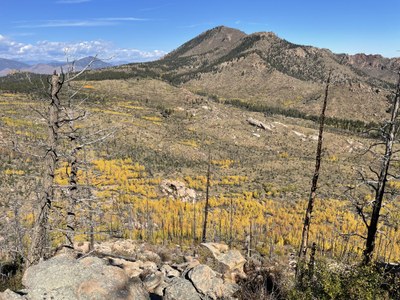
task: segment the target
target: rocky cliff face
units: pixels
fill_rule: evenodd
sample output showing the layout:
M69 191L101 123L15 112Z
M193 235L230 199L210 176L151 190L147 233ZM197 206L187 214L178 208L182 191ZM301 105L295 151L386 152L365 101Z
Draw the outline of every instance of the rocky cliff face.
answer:
M348 55L343 54L338 56L343 60L344 64L345 63L364 73L365 73L372 77L377 78L393 83L395 83L397 79L397 74L400 70L400 58L386 58L382 56L377 54L373 55L362 54Z

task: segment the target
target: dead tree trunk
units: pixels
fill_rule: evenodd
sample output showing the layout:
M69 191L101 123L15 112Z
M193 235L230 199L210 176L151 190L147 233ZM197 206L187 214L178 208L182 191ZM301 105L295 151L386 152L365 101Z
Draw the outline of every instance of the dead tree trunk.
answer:
M209 191L210 187L211 159L211 154L209 151L208 165L207 172L206 191L205 207L204 214L204 219L202 237L202 242L204 243L206 242L207 230L208 215L209 209Z
M229 234L229 247L232 247L233 239L233 198L231 195L230 204L230 217Z
M48 236L48 217L54 197L54 180L58 159L57 151L59 136L59 124L60 102L58 94L62 87L64 80L60 80L60 76L54 72L49 83L51 86L51 100L48 115L48 133L47 152L45 156L45 168L43 176L43 189L38 200L35 215L36 218L32 238L31 244L28 256L28 265L34 264L36 263L47 254L49 237Z
M196 202L197 201L193 200L193 243L194 245L197 241L196 230L197 225L196 214Z
M320 121L318 141L316 153L316 159L315 170L313 175L311 188L309 196L308 203L304 220L303 225L301 244L298 256L301 261L306 255L307 250L308 246L310 226L316 194L317 187L322 157L322 150L323 134L325 122L325 113L327 105L328 95L331 76L331 72L329 72L325 90L325 96L320 117Z
M313 279L315 263L315 259L316 249L317 247L315 242L312 244L310 258L308 266L308 275L310 280L312 280Z
M74 115L74 111L72 105L72 101L74 97L74 93L70 92L69 83L68 85L68 114L67 116L69 120L69 131L67 135L72 147L72 150L69 155L68 160L68 166L67 171L69 171L68 178L69 187L68 188L67 222L66 229L66 238L67 246L73 247L74 240L76 227L76 219L75 208L77 204L78 200L78 153L81 149L78 143L78 138L77 130L74 125L75 116ZM69 69L67 81L68 82L70 71Z
M397 85L395 97L391 107L391 117L389 122L384 126L388 129L383 128L382 133L384 137L385 149L385 153L382 158L380 170L376 187L374 187L375 193L375 198L372 204L372 212L370 218L369 224L366 224L367 228L367 237L364 252L363 250L364 259L363 263L366 265L371 262L373 253L375 246L376 234L377 232L382 204L384 197L389 168L391 161L396 137L399 129L398 118L400 106L400 71L399 73L399 79Z
M75 146L70 156L68 164L69 166L69 177L68 198L67 221L66 236L67 246L73 247L74 240L75 234L76 220L75 209L78 199L78 166L77 153L79 149ZM70 137L71 140L75 145L74 140L75 138Z

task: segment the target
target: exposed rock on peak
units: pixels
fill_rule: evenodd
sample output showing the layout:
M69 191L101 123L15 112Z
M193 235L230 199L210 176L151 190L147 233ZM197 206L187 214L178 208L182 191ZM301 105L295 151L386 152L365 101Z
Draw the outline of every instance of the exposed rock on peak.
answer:
M372 77L382 79L392 83L395 83L397 79L397 73L400 69L400 58L386 58L379 54L369 54L359 53L354 55L342 54L338 55L343 62L350 65L354 68L367 74Z
M179 57L186 57L196 55L202 55L215 52L213 55L217 55L225 52L230 49L242 38L246 36L244 32L231 28L223 26L220 26L209 30L203 33L191 40L187 42L169 54L164 58L169 59L175 59Z

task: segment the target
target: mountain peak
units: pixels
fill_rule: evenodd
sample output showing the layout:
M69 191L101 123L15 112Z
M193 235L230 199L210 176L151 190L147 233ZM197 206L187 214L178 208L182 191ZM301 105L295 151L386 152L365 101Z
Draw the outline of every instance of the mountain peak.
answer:
M10 69L17 69L29 67L29 65L15 60L5 59L4 58L0 58L0 72L1 70Z
M166 58L170 58L172 59L180 57L185 57L195 55L203 55L208 53L222 51L230 48L234 45L242 38L247 35L242 31L224 26L218 26L202 33L196 37L181 46L166 56Z
M208 30L203 33L212 32L229 33L240 33L244 34L243 32L237 29L229 27L222 25L215 27Z
M278 36L273 32L256 32L251 35L257 35L261 37L263 37L266 38L264 37L270 38L270 37L274 38L278 38Z

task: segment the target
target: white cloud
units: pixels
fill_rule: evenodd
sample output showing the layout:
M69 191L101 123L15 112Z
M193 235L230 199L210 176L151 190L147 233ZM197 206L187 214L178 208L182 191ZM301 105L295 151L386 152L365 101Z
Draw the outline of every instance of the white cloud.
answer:
M33 48L33 46L29 44L30 45L26 45L21 47L20 48L18 52L19 54L23 54L27 52Z
M107 17L103 18L96 18L85 20L78 20L74 19L66 20L45 20L34 22L26 21L22 21L16 22L20 24L15 27L17 28L37 28L72 27L88 27L111 26L115 26L121 24L122 22L143 21L148 21L148 19L139 18L131 17Z
M119 48L114 46L111 42L99 40L90 41L68 42L40 41L33 44L27 44L18 42L10 39L0 34L0 58L15 59L25 61L66 61L67 57L70 60L83 58L82 57L98 55L100 59L111 59L111 61L127 61L132 62L156 60L166 54L166 51L158 50L146 51L130 48Z
M108 26L116 25L118 24L112 21L102 20L49 20L44 22L36 24L26 24L15 26L18 28L41 28L62 27L87 27Z

